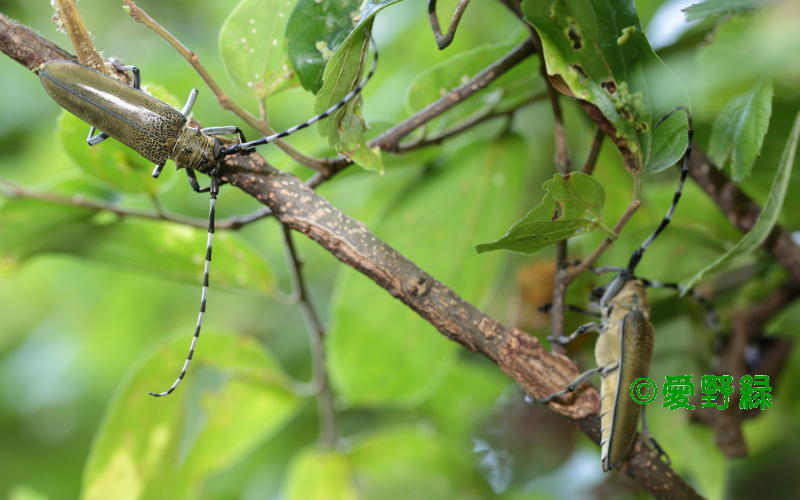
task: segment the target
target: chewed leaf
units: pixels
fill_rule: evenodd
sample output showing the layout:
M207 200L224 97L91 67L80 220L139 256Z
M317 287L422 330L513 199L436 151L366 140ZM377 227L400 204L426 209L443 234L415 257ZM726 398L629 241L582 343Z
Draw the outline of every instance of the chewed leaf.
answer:
M713 126L708 155L722 169L730 156L732 177L737 182L749 177L754 163L760 151L769 126L772 109L773 88L770 80L761 80L747 92L731 100L718 116Z
M681 285L684 293L706 275L719 269L736 257L753 251L761 245L767 237L778 220L788 188L792 170L795 162L795 157L798 141L800 137L800 113L798 113L785 147L766 201L752 229L746 234L731 248L715 261L699 271Z
M219 44L223 62L228 73L240 89L257 98L262 99L283 88L292 77L285 52L284 34L292 5L292 0L242 0L225 21L220 31Z
M657 171L675 163L686 149L685 120L670 120L671 125L664 124L656 129L655 125L661 117L678 105L688 107L688 97L681 83L652 50L642 30L633 3L629 0L589 0L585 2L569 2L565 0L525 0L522 5L525 18L535 27L541 38L547 70L553 84L562 92L593 104L613 127L614 141L623 154L627 167L632 171ZM677 127L683 127L683 139L677 142L671 139L680 135Z
M531 254L538 252L549 245L585 232L596 230L601 227L602 210L604 203L604 192L601 185L590 176L582 173L574 173L566 176L556 175L551 179L544 183L543 187L547 192L542 202L531 210L511 227L506 235L493 242L476 245L476 249L479 253L502 249Z

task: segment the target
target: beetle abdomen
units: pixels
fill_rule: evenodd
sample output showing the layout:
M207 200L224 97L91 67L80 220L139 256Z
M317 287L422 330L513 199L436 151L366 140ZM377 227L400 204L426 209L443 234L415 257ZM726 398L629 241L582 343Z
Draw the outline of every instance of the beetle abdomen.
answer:
M653 335L653 327L641 311L636 310L627 313L621 321L618 348L619 356L617 369L602 380L601 391L601 441L603 445L601 451L601 464L604 471L611 469L627 456L633 443L642 407L633 401L629 393L629 387L638 378L647 376L652 355Z
M48 61L40 67L38 73L46 92L59 104L73 114L105 133L130 147L152 162L161 164L170 156L175 140L185 124L186 119L178 110L154 97L92 69L68 60Z

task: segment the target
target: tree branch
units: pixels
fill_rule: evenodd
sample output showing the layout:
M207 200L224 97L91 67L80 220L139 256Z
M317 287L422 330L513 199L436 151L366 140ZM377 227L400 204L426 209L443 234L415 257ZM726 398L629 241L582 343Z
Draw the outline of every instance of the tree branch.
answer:
M486 315L371 233L365 225L345 215L292 174L280 172L268 165L259 154L229 156L224 163L222 179L241 189L267 206L282 223L314 240L338 259L371 279L426 320L445 336L473 351L485 355L532 396L542 397L561 389L579 374L576 365L565 356L548 352L542 348L537 339L515 328L509 327ZM655 495L694 498L699 497L692 487L670 469L639 436L629 461L619 469ZM585 385L573 393L547 405L554 411L572 420L595 442L599 443L599 395L594 387ZM529 55L534 48L527 40L505 58L481 73L484 87L496 77L497 64L514 65ZM458 100L482 88L460 89L452 95ZM417 127L405 125L405 130L393 131L392 136L399 136L398 141ZM15 38L0 37L0 50L7 51L3 41ZM49 59L39 54L40 63Z
M436 0L429 0L428 14L432 30L439 50L443 50L451 44L462 16L470 1L471 0L460 0L455 9L446 35L442 34L436 10Z

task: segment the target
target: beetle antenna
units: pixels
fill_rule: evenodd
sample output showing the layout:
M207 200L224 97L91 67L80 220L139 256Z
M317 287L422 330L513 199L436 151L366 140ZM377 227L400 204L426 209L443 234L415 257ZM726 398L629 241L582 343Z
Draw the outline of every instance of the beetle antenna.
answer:
M340 109L361 93L374 74L378 63L378 50L373 38L370 35L370 41L373 47L374 54L372 66L365 78L339 101L323 112L301 123L280 132L251 141L234 145L229 148L223 148L219 154L220 158L257 146L266 144L278 139L288 136L313 124L331 115Z
M682 111L686 114L688 123L687 132L688 139L687 144L687 148L682 158L680 177L677 190L674 194L672 202L666 214L659 225L655 230L641 245L631 256L627 268L628 274L632 276L635 268L641 259L645 251L649 246L669 224L679 201L681 197L685 181L688 174L692 148L693 129L692 122L692 117L690 112L685 106L677 106L658 120L654 128L656 128L677 111Z
M194 353L201 329L206 307L207 296L209 284L209 274L212 255L213 240L215 217L215 208L217 197L219 190L219 180L215 173L209 173L211 184L209 191L210 195L209 210L208 231L201 298L198 316L196 325L187 356L182 367L179 375L170 387L166 391L157 393L153 392L149 392L150 396L161 397L166 396L172 393L184 378L187 372Z

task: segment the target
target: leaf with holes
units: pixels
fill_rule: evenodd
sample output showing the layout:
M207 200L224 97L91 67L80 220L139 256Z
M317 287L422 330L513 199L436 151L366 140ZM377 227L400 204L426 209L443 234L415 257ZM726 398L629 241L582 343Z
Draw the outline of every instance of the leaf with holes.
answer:
M285 43L284 34L292 7L292 0L241 0L222 25L219 36L219 47L223 62L228 74L240 89L260 100L285 88L291 81L292 75L285 52Z
M772 109L773 88L770 80L761 80L747 92L731 100L717 117L712 130L708 156L722 169L730 156L732 177L737 182L749 177L754 163L761 150L769 125Z
M785 147L766 201L752 229L746 234L731 248L715 261L699 271L681 285L684 293L706 275L721 268L737 256L752 252L762 244L769 234L778 220L788 188L795 157L800 131L800 113L798 113Z
M682 9L685 14L686 22L705 20L708 17L716 16L726 14L735 14L748 12L763 6L765 4L764 0L707 0L694 4Z
M601 185L590 176L582 173L573 173L566 176L557 175L543 184L546 193L542 202L531 210L511 227L506 235L493 242L475 245L478 253L504 249L522 253L533 254L554 243L586 232L602 229L602 212L604 201L604 192Z
M428 172L402 191L402 202L395 205L374 225L376 233L400 252L473 303L479 303L499 278L499 272L507 256L500 254L479 257L471 249L472 242L490 237L496 230L497 224L510 224L522 206L527 174L532 171L527 145L518 137L507 137L490 144L474 144L457 152L447 164L456 167ZM372 281L352 270L344 269L339 277L332 305L332 326L327 339L329 352L328 362L333 385L343 404L356 406L375 405L411 405L430 395L456 361L458 346L436 332L430 324L405 307L399 307L396 299L378 289ZM425 245L420 245L420 235L424 235ZM480 272L464 272L468 269L480 269Z
M369 31L372 25L368 23L339 47L326 66L323 77L323 85L317 96L314 112L321 113L338 103L353 89L359 84L369 45ZM346 105L318 124L321 135L327 137L331 146L354 161L364 169L380 172L384 170L379 148L372 149L368 146L364 135L367 128L361 113L362 98L358 95Z
M552 83L560 92L593 104L613 128L614 141L623 154L626 166L633 172L641 171L656 172L675 164L681 157L687 146L686 133L687 119L681 114L655 128L659 119L678 105L688 107L688 97L680 81L663 63L650 46L643 32L633 3L629 0L588 0L584 2L569 2L565 0L524 0L522 7L525 17L536 29L541 39L548 74Z
M200 352L195 356L189 374L177 391L167 398L152 398L146 392L162 389L173 380L186 352L188 340L182 336L162 347L137 368L119 388L107 411L102 425L94 440L89 458L84 470L82 499L113 498L199 498L205 481L243 458L280 429L299 407L300 399L288 390L287 378L275 359L257 341L242 337L214 335L203 335Z

